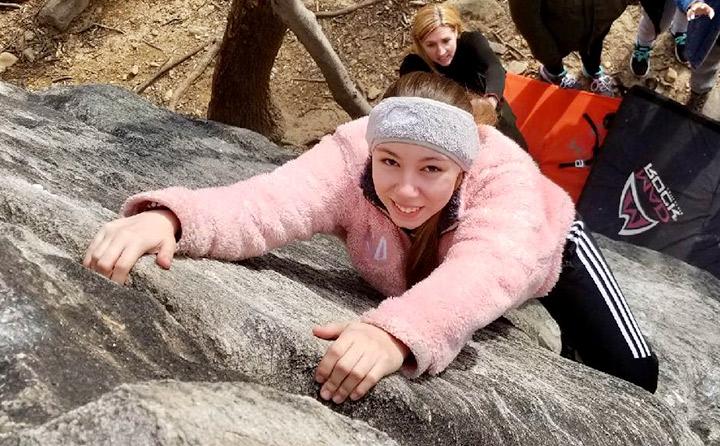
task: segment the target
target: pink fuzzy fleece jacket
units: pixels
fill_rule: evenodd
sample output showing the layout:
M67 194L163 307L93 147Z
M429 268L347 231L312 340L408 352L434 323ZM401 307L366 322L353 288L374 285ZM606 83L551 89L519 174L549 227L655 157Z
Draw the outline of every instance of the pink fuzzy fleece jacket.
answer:
M456 356L474 332L530 298L546 295L558 280L565 238L574 217L574 207L568 195L540 173L533 160L513 142L491 126L480 126L478 133L482 148L461 186L457 226L441 236L439 257L441 264L426 278L408 290L404 271L410 238L390 220L385 213L364 196L360 182L370 153L364 137L368 118L362 118L338 127L334 135L325 137L311 150L271 172L228 186L193 190L177 187L134 195L123 205L122 214L128 216L144 210L150 202L165 206L177 215L183 229L177 250L191 256L235 260L253 257L298 239L308 239L317 233L331 233L343 240L355 267L368 282L388 297L376 308L362 315L362 321L382 328L407 345L415 358L403 366L402 372L409 377L442 372Z

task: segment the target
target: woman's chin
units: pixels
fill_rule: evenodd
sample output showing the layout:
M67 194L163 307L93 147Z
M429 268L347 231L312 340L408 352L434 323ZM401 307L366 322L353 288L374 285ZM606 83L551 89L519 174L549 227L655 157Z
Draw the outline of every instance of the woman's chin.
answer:
M404 229L413 230L421 226L427 219L419 215L415 217L410 217L403 215L398 215L396 212L395 215L391 215L391 219L395 225L399 227Z
M411 231L417 229L420 225L407 224L398 222L397 222L394 223L400 228Z

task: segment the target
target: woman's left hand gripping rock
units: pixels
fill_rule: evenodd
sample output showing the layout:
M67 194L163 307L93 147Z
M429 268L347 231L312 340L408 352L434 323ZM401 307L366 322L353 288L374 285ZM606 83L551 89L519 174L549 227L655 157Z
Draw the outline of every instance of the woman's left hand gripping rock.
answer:
M402 365L410 350L404 344L385 331L375 326L360 322L338 323L313 327L313 334L320 338L333 341L316 369L315 378L317 382L323 384L320 393L321 398L332 401L338 404L344 402L349 396L351 400L357 400L365 395L380 379L398 370Z

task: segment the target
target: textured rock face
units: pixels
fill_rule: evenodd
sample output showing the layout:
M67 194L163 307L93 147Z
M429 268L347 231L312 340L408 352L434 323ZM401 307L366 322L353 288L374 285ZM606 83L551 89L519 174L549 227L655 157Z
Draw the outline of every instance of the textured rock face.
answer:
M181 444L218 445L239 444L251 446L265 446L354 444L372 446L393 446L398 444L385 434L368 426L365 422L353 420L329 410L311 398L288 394L248 383L182 383L165 381L136 385L124 385L95 401L57 418L46 424L20 433L21 443L48 446L75 444L98 445L102 444L123 445Z
M629 299L636 316L640 321L644 332L653 344L660 361L660 376L657 394L683 422L687 423L707 444L720 445L720 284L710 273L689 266L681 261L658 253L598 236L605 253Z
M291 156L256 134L203 121L192 121L154 107L126 91L104 86L56 89L35 96L0 83L0 444L97 444L97 439L112 438L123 444L308 444L315 437L317 444L633 445L695 445L720 443L720 371L720 284L708 274L639 248L603 241L629 301L661 361L660 389L656 395L563 358L538 344L556 348L551 329L517 314L508 317L526 332L500 321L479 332L443 375L410 381L396 375L383 380L365 400L340 406L318 402L313 371L326 346L309 332L313 324L353 318L382 298L353 273L342 247L328 237L299 242L258 259L235 263L177 258L169 272L159 269L149 257L138 263L130 286L118 286L82 268L79 261L88 242L101 224L113 218L124 197L139 191L180 184L193 187L229 183L272 168Z

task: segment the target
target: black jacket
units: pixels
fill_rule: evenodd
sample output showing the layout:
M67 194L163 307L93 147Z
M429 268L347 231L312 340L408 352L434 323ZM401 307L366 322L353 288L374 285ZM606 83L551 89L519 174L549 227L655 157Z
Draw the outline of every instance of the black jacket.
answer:
M480 32L463 32L458 38L456 51L452 61L447 67L435 66L436 71L481 96L494 95L498 101L498 122L496 127L504 134L512 139L527 151L527 144L517 126L515 116L507 102L503 100L506 73L499 59L491 49L487 40ZM399 70L401 75L416 71L432 72L430 67L418 54L410 54L404 58Z
M500 61L490 47L486 38L479 32L462 32L458 38L456 51L451 63L447 67L435 66L435 70L481 96L488 94L495 95L499 101L503 95L505 79L505 71ZM425 61L417 54L410 54L404 58L400 68L400 76L415 71L432 71Z
M631 0L509 0L511 16L518 30L526 40L534 57L544 65L556 65L572 51L583 51L607 33L613 23L625 10ZM651 6L660 0L644 0L655 16L655 11Z

